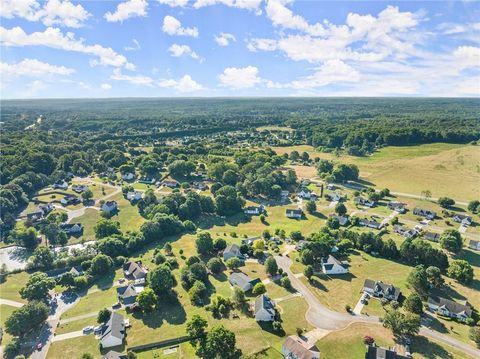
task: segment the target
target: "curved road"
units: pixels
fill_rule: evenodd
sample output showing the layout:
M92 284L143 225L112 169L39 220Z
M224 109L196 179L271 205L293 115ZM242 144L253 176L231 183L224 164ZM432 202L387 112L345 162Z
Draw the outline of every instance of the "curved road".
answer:
M285 256L275 256L278 265L283 271L287 273L293 287L304 297L308 304L309 308L306 315L306 319L317 328L329 330L336 330L344 328L350 324L356 322L363 322L375 324L381 324L378 317L359 315L354 315L332 311L324 306L305 284L291 272L290 267L292 263L291 259ZM432 330L422 325L419 334L426 336L455 348L475 358L480 358L480 350L448 336Z

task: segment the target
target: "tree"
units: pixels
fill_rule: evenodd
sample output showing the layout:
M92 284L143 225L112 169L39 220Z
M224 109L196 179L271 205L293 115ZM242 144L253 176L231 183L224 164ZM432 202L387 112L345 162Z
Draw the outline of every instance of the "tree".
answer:
M440 241L442 248L448 250L449 252L456 253L460 252L462 248L463 244L463 240L460 233L457 230L453 229L448 229L443 232L443 233L440 238Z
M273 276L277 273L278 269L278 266L274 257L272 256L270 256L266 259L265 264L265 268L266 272L269 276Z
M200 254L205 255L212 252L214 247L213 245L213 241L211 235L207 232L203 232L198 235L196 240L195 243L197 251Z
M308 213L312 214L316 212L317 208L316 203L313 201L307 201L305 205L305 208Z
M421 193L421 194L425 199L426 200L430 199L432 195L431 191L429 190L423 190Z
M30 227L23 230L17 230L14 232L14 236L17 244L24 247L29 249L33 249L37 247L38 243L37 236L37 232L34 227Z
M81 359L94 359L94 356L92 354L88 353L83 353L81 357Z
M235 286L233 290L232 297L233 302L237 304L241 304L245 302L246 298L245 297L245 292L240 288L236 286Z
M165 264L163 264L149 272L148 277L150 285L156 295L160 296L164 296L166 294L170 292L174 285L174 278L170 268Z
M337 203L335 207L335 211L338 215L342 216L346 214L347 213L347 209L345 205L343 203L339 202L340 203Z
M333 217L329 217L327 220L327 227L331 229L338 229L340 228L340 224L338 218Z
M25 305L18 309L14 310L5 322L5 328L6 332L13 336L21 337L42 325L48 317L50 310L46 304L38 301L30 301Z
M473 268L467 261L463 260L453 260L447 270L447 275L452 278L457 280L461 283L468 284L472 282L474 275Z
M419 330L421 320L419 315L411 313L404 314L397 310L390 310L384 315L382 322L384 327L390 329L395 336L405 336L403 335L411 336L417 334Z
M256 284L255 285L252 290L252 294L256 296L263 294L266 292L266 288L264 284L260 282Z
M306 266L305 266L304 270L304 274L307 279L310 280L314 273L313 267L312 265L308 265Z
M147 287L142 292L137 295L136 301L143 312L149 312L153 311L155 307L158 300L157 296L152 289Z
M24 287L20 289L20 294L22 298L31 301L33 300L44 301L50 297L49 291L55 287L55 282L53 279L49 278L47 274L40 272L34 272L29 278L27 282Z
M291 288L291 283L289 278L287 277L289 276L283 276L280 280L280 282L281 286L287 289Z
M404 306L406 310L412 313L416 314L421 315L423 311L423 305L422 300L418 294L414 293L412 293L407 298L404 303Z
M234 270L240 267L241 263L239 258L235 257L232 257L227 260L225 264L226 264L227 268L231 270Z
M44 269L48 269L52 267L54 262L54 256L52 252L49 248L45 247L37 247L33 253L31 260L34 268Z
M295 241L299 241L303 239L303 236L301 232L299 231L292 231L290 234L290 238Z
M97 319L97 323L102 324L102 323L106 323L109 320L112 313L108 308L103 308L98 312Z
M214 249L218 251L224 250L226 248L227 244L226 240L222 238L217 238L214 242Z
M108 256L104 254L98 254L92 259L92 263L90 268L90 272L94 275L103 275L107 273L112 269L113 265L113 260Z
M192 316L191 321L187 322L186 329L187 334L190 338L190 342L195 348L199 342L203 342L206 336L207 321L203 318L197 314Z
M455 201L452 199L448 197L442 197L438 198L438 203L442 208L446 208L447 209L455 205Z
M117 234L121 234L120 230L119 223L108 219L103 218L105 219L100 219L94 227L95 236L98 240L99 239L111 236Z
M470 212L475 213L476 213L480 212L480 201L478 200L473 200L469 202L467 208Z
M89 189L88 189L83 192L82 193L81 195L83 199L88 201L89 200L93 198L93 192Z
M444 280L442 276L441 272L439 268L434 266L431 266L426 269L427 278L429 282L432 286L437 288L443 285L444 284Z
M421 265L414 268L409 274L407 278L407 284L419 295L424 298L428 295L429 288L429 284L425 268Z
M213 273L217 274L221 272L224 268L223 262L217 257L213 257L207 262L207 266L209 270Z
M210 330L207 334L204 346L200 352L200 357L205 358L233 358L235 354L236 350L236 343L235 334L231 331L222 326L216 326Z
M480 328L479 326L475 326L475 327L470 328L469 333L469 338L476 343L477 347L479 347L480 349Z

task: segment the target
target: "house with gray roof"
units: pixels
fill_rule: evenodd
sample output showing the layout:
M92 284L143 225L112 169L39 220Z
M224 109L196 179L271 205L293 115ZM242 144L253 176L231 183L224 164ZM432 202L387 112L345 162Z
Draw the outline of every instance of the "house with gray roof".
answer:
M401 202L395 201L390 201L387 205L388 208L402 214L406 212L406 204Z
M122 345L125 334L125 330L124 317L116 312L112 312L109 320L103 327L101 332L100 341L102 348L108 348Z
M470 240L468 246L470 248L476 250L480 250L480 241L472 240Z
M256 298L254 306L254 312L255 318L257 322L262 321L274 321L276 313L273 302L269 298L266 294L261 294Z
M286 217L288 218L297 219L301 219L303 215L303 211L300 209L286 209Z
M252 279L245 274L241 272L235 272L230 275L229 280L229 281L232 286L236 286L243 290L245 293L253 288L255 284L261 282L260 279L256 278L257 279Z
M459 321L464 322L471 317L472 313L472 308L468 302L459 303L442 297L434 296L429 296L427 303L429 309L442 315L459 320Z
M123 269L125 277L130 279L137 280L142 280L144 281L147 275L148 271L144 266L143 266L141 261L128 261L123 265Z
M472 217L465 215L459 214L455 214L452 218L454 221L460 223L465 226L470 226L473 222L473 221Z
M225 261L233 257L236 257L242 260L244 259L244 257L240 250L240 247L236 244L229 244L231 245L227 245L223 252L223 258Z
M284 358L291 359L320 359L320 351L315 345L303 340L297 336L293 335L286 338L282 347L281 352Z
M347 226L349 223L349 218L346 216L334 215L329 216L338 220L340 226Z
M368 207L370 208L375 206L375 202L371 200L363 198L364 197L355 197L354 200L354 202L356 205Z
M396 287L391 284L386 284L381 281L377 281L369 279L366 279L364 283L363 291L375 297L380 298L384 298L390 301L398 301L399 297L401 293L400 288Z
M413 211L414 216L415 215L424 217L428 219L433 220L436 216L436 212L425 209L419 208L420 207L415 207Z
M410 356L405 356L397 354L394 350L376 346L374 343L373 345L371 345L367 346L367 351L365 354L365 359L409 359L412 357Z
M348 273L348 264L340 261L330 254L327 258L322 258L321 264L322 268L322 272L325 274L335 275L336 274L344 274Z
M440 234L431 232L425 232L423 235L423 237L427 240L435 242L439 242L440 238Z

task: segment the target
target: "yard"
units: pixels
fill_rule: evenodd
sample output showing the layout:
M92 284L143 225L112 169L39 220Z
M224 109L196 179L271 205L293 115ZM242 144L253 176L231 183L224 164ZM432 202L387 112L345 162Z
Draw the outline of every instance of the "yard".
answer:
M0 298L12 300L20 302L27 302L20 297L19 291L26 283L28 281L29 275L27 272L18 272L20 273L10 274L6 276L6 280L0 284Z
M14 310L19 309L17 308L12 306L6 305L0 305L0 328L4 328L6 320L8 319ZM9 334L4 331L3 334L2 342L1 342L3 346L7 345L11 340L12 338Z

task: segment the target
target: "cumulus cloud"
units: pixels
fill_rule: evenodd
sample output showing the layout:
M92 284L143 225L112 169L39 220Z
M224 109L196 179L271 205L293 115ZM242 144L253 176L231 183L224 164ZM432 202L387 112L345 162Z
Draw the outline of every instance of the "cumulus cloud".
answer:
M186 36L190 36L195 38L198 37L198 30L196 27L188 28L184 28L179 20L172 16L167 15L164 18L162 30L166 33L170 35Z
M303 79L297 80L292 82L291 87L295 89L315 88L325 86L333 83L350 82L358 82L360 79L360 73L352 67L345 63L339 60L331 60L326 62L321 66L311 75Z
M147 10L148 4L146 0L128 0L117 5L115 12L109 12L105 13L104 18L109 22L122 22L132 17L143 17L147 15Z
M215 5L220 4L230 7L249 10L254 11L257 16L262 14L260 7L262 0L196 0L193 5L194 8L198 9L203 7Z
M194 51L187 45L183 45L173 44L169 47L168 52L174 57L189 56L194 59L201 61L203 61L203 59Z
M106 83L102 83L100 87L103 90L107 91L111 89L113 87L110 84Z
M49 27L42 32L35 32L28 34L20 27L16 27L9 29L0 26L0 43L5 46L13 46L17 47L30 46L43 46L51 48L87 54L98 58L91 61L92 66L97 64L106 65L117 67L124 67L128 69L134 69L134 65L128 62L125 56L119 54L110 48L104 47L98 44L90 45L85 44L83 39L77 41L73 33L69 33L63 34L60 29Z
M69 75L75 72L75 70L64 66L57 66L42 62L36 59L31 59L27 58L17 63L10 64L1 62L0 65L0 72L5 76L19 76L38 77L42 77L50 75L63 75L61 76Z
M237 68L233 67L225 68L223 73L219 75L219 79L222 86L237 89L242 89L251 88L262 82L262 79L258 75L258 68L253 66L249 66L242 68Z
M184 7L188 4L189 0L157 0L160 4L167 5L171 7Z
M178 80L172 79L163 79L159 81L158 86L164 88L172 88L182 93L195 92L204 89L204 87L193 79L190 75L185 75Z
M224 47L229 45L231 41L232 42L236 42L236 39L234 35L229 33L223 33L223 32L218 35L215 35L214 37L217 44Z
M153 86L154 80L151 78L147 76L139 75L126 75L122 73L120 69L114 69L113 73L110 77L110 79L118 81L124 81L132 84L139 85Z
M0 16L7 18L19 17L29 21L41 21L44 25L49 26L57 25L62 26L76 28L83 26L85 21L92 15L79 4L75 5L68 0L49 0L43 3L43 7L37 0L2 0L2 5L0 8Z

